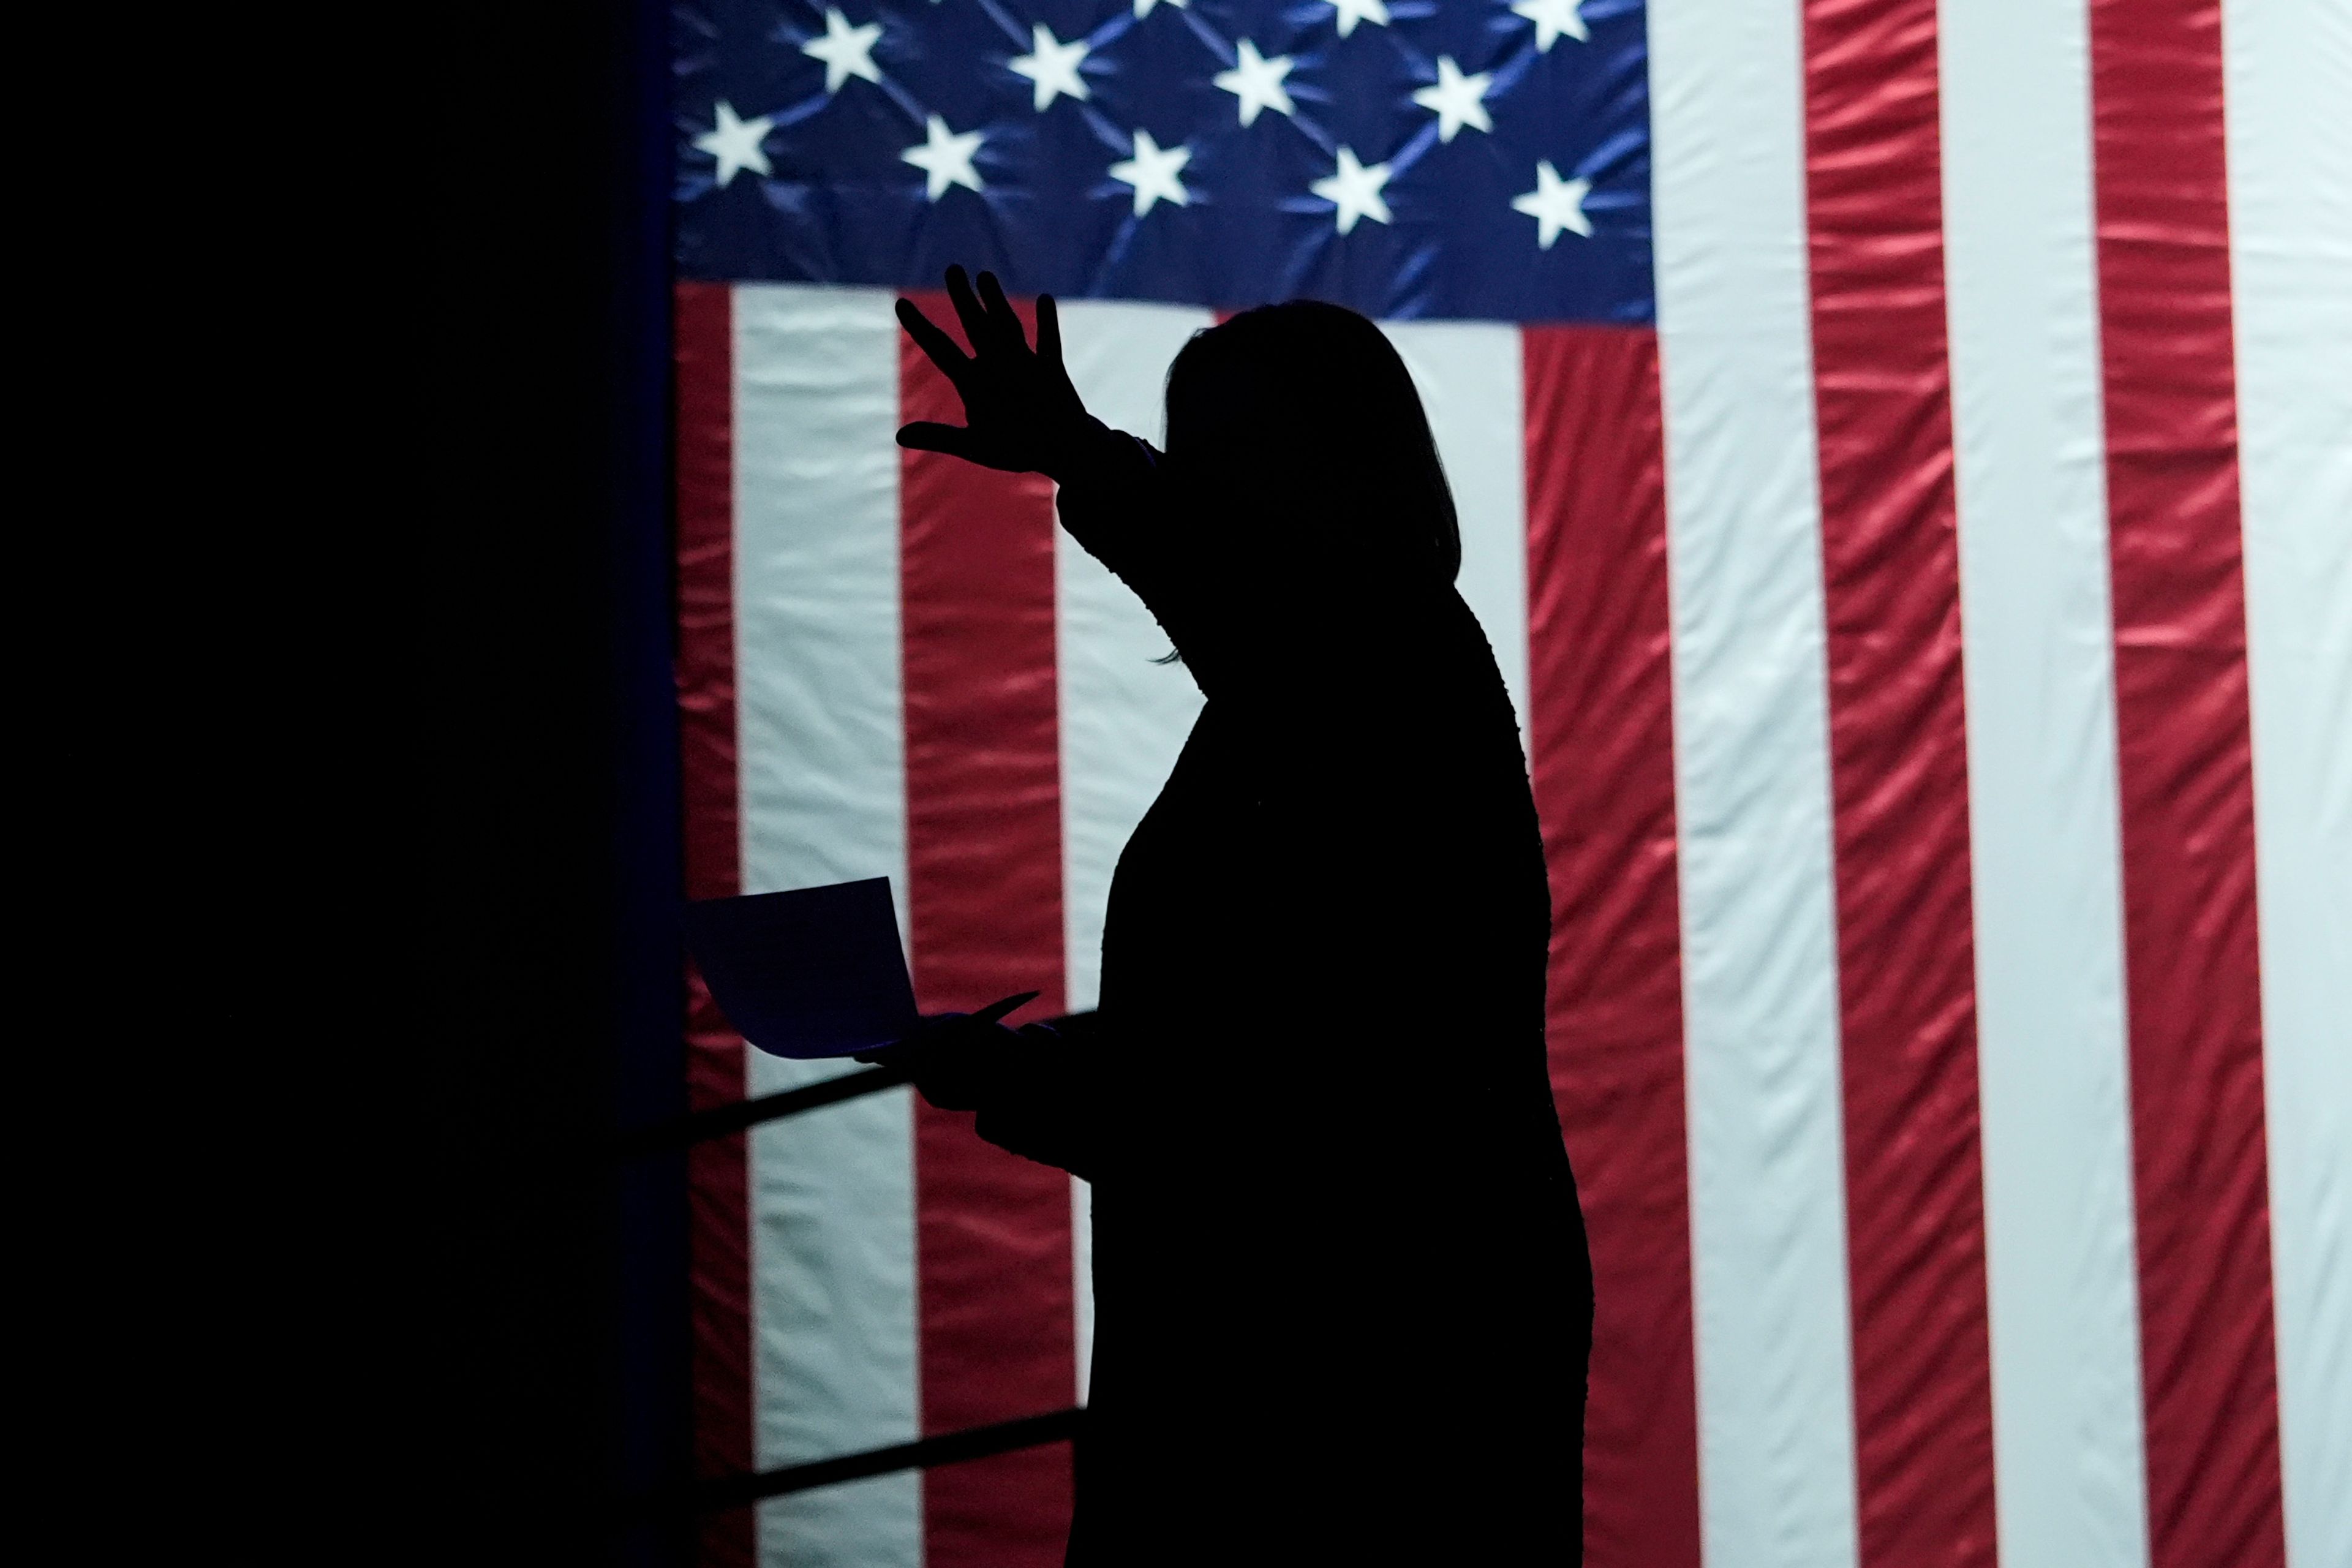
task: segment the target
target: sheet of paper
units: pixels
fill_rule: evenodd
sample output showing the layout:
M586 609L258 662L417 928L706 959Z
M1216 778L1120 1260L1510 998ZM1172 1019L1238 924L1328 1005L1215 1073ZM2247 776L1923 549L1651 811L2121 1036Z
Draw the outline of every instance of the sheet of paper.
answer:
M912 1032L919 1020L887 877L800 889L690 902L686 912L687 942L719 1006L747 1042L772 1055L799 1058L843 1056L900 1039Z

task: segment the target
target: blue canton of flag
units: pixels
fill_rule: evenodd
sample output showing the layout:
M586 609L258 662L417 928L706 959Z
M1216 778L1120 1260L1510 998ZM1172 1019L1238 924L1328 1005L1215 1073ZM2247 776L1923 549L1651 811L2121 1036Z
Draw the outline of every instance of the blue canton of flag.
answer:
M1232 307L1310 294L1385 318L1653 321L1645 26L1640 0L1527 0L1443 5L1427 0L1049 0L1017 10L995 0L708 1L677 10L677 262L682 278L933 288L949 262L995 268L1016 291Z

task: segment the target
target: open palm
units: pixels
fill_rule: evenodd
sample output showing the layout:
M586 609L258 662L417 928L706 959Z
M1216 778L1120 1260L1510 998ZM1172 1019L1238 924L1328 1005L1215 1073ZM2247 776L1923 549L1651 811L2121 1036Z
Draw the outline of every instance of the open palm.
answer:
M979 274L977 293L962 268L951 267L946 274L947 291L973 351L969 354L911 300L901 298L896 310L905 331L955 386L964 405L965 426L918 421L900 427L898 442L907 448L940 452L995 469L1062 477L1093 426L1064 367L1056 308L1050 295L1037 300L1037 341L1033 352L1021 321L992 272Z

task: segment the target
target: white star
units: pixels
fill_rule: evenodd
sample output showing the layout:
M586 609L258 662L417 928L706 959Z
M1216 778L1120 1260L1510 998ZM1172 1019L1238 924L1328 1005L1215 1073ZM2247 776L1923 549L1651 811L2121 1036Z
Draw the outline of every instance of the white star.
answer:
M1087 87L1077 72L1089 49L1084 40L1060 44L1044 24L1033 24L1033 53L1011 59L1010 69L1034 82L1034 108L1042 113L1060 93L1084 101L1089 96Z
M1385 26L1391 20L1384 0L1327 0L1336 13L1339 36L1349 37L1359 20L1367 21Z
M960 184L976 192L983 190L983 183L974 168L972 159L984 136L981 131L951 135L943 119L935 113L929 117L926 145L904 150L901 159L927 172L927 198L936 203L951 184Z
M770 174L771 167L761 143L773 128L772 116L759 116L748 121L740 120L727 100L716 103L716 129L693 139L693 146L717 159L716 184L722 188L729 184L737 173L747 167L762 177Z
M1310 192L1336 204L1338 233L1349 234L1360 217L1368 216L1385 226L1391 219L1381 191L1391 173L1387 163L1362 166L1348 146L1339 148L1337 169L1332 175L1311 183Z
M1139 19L1148 16L1160 0L1134 0L1134 15ZM1176 8L1189 8L1189 0L1166 0L1166 3Z
M827 95L835 94L852 75L878 84L882 79L870 53L883 28L879 22L852 28L840 9L828 7L825 14L826 36L803 44L801 52L825 63Z
M1261 58L1254 43L1244 38L1238 42L1236 68L1218 74L1213 79L1213 85L1238 96L1240 125L1249 127L1262 108L1273 108L1287 117L1295 112L1293 104L1283 80L1294 63L1291 57Z
M1570 229L1585 237L1592 234L1591 225L1581 210L1581 203L1590 191L1590 182L1581 178L1560 181L1552 164L1546 161L1538 163L1538 190L1514 198L1511 204L1513 210L1537 218L1539 225L1538 247L1549 250L1562 229Z
M1514 13L1533 22L1537 29L1538 52L1548 51L1559 36L1567 35L1580 41L1587 41L1590 36L1578 10L1582 0L1517 0L1509 7Z
M1491 80L1491 72L1465 77L1450 56L1440 56L1438 61L1439 81L1433 86L1422 89L1412 94L1413 102L1439 113L1441 141L1449 143L1462 125L1468 124L1485 132L1492 130L1490 120L1481 102Z
M1164 149L1159 147L1147 131L1139 129L1133 135L1133 158L1112 165L1109 174L1115 179L1133 188L1133 213L1139 217L1148 213L1158 200L1164 199L1179 205L1189 205L1189 194L1179 177L1190 156L1190 148L1183 145Z

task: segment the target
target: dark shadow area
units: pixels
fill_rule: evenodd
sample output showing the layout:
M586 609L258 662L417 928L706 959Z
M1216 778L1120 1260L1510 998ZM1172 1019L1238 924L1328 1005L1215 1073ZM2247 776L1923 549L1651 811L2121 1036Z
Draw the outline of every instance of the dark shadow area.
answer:
M686 1536L669 1522L614 1533L618 1500L683 1483L688 1460L686 1193L677 1153L616 1164L610 1151L621 1129L684 1114L675 700L670 656L667 15L657 4L599 0L553 12L496 7L444 16L429 75L401 96L429 100L431 300L420 400L426 447L422 505L393 525L419 558L425 595L410 613L425 641L423 866L391 868L422 880L423 1005L396 1068L425 1117L401 1151L402 1205L423 1231L419 1319L398 1331L425 1370L418 1429L402 1436L416 1477L394 1504L438 1561L683 1563ZM405 1406L414 1390L353 1391L353 1396Z

